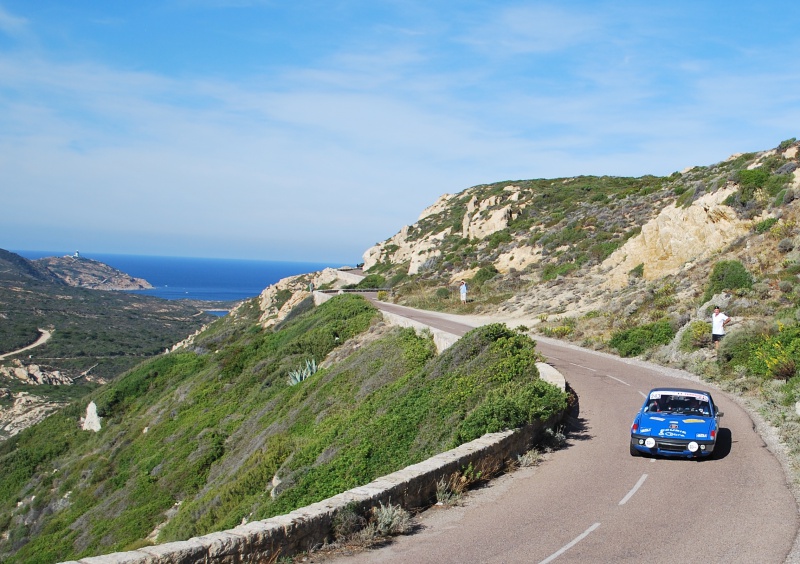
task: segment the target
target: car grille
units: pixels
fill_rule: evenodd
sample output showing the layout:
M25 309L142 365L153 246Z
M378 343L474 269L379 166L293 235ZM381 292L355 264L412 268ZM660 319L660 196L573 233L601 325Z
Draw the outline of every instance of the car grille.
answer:
M662 450L672 452L682 452L688 449L685 443L665 442L658 442L656 447Z

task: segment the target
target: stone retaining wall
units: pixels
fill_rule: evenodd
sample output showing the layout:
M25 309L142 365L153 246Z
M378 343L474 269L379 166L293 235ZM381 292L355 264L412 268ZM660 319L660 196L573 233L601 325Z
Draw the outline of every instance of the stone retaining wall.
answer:
M61 564L227 564L274 562L280 557L292 555L319 547L332 540L332 524L337 511L354 506L362 515L380 504L399 505L411 511L431 505L435 500L437 482L470 465L477 470L505 467L506 463L531 449L543 436L545 429L555 427L565 416L561 413L546 421L502 433L492 433L362 486L284 515L241 525L233 529L187 540L145 547L132 551L85 558Z

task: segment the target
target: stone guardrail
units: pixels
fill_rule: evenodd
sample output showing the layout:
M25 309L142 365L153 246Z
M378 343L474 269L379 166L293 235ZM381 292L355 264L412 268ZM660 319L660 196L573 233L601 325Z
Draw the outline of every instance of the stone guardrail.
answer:
M283 515L244 524L232 529L186 540L144 547L132 551L89 557L60 564L228 564L272 562L283 556L290 556L317 548L334 540L332 535L334 519L338 511L354 509L363 516L378 505L399 505L411 511L430 506L435 500L437 483L470 465L478 470L504 467L517 456L528 451L543 438L545 431L557 425L566 417L566 413L558 413L550 418L525 427L498 433L492 433L356 488ZM382 312L387 322L432 332L439 351L457 341L458 336L437 330L395 314ZM564 379L556 369L544 363L537 363L541 378L565 389ZM333 296L318 291L314 293L316 303L321 303Z

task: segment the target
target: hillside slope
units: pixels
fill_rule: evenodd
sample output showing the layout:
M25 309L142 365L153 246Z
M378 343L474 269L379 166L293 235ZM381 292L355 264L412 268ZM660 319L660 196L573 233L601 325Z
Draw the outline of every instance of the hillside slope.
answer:
M285 321L277 331L260 328L257 301L252 299L234 315L219 320L195 338L191 351L179 351L142 365L91 395L102 423L98 432L74 430L86 402L76 403L0 445L0 516L0 557L5 562L48 562L124 550L158 541L177 540L230 528L242 522L279 515L331 496L483 435L547 418L566 407L566 394L537 377L535 342L520 333L495 324L475 330L438 357L432 339L408 329L391 329L379 322L376 310L360 296L343 295ZM295 371L312 359L322 359L347 342L352 354L302 379Z

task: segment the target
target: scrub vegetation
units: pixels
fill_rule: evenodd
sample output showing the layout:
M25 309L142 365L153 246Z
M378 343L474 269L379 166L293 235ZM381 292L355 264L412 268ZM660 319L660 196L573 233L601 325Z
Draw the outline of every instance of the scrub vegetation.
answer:
M309 361L319 366L330 352L352 338L372 331L378 312L362 297L346 293L266 331L258 323L258 307L244 307L234 316L219 319L195 340L194 350L168 354L142 364L39 424L0 444L0 514L6 516L1 524L0 557L5 562L47 562L130 549L153 542L146 538L160 525L159 542L177 540L231 528L243 521L279 515L339 493L483 435L533 422L566 408L566 394L538 378L536 343L523 333L497 324L475 329L438 357L430 335L417 335L413 330L395 328L359 347L343 361L317 369L313 375L290 386L287 375ZM407 526L398 508L383 508L369 521L379 534ZM95 401L104 428L99 432L76 432L76 425L89 399Z

